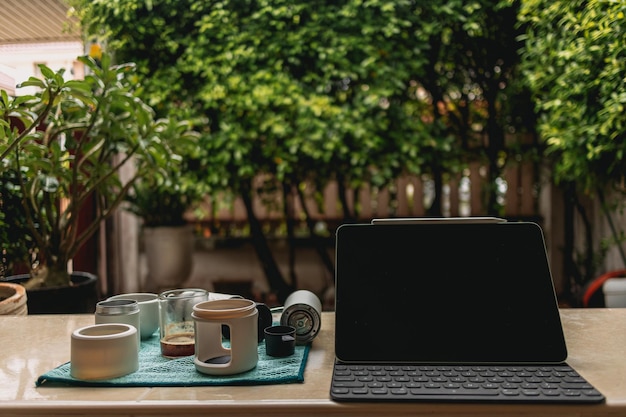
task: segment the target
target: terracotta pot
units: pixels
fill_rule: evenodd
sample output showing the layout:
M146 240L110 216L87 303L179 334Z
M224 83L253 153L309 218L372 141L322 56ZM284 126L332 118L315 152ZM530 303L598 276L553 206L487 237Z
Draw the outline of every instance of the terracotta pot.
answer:
M95 310L95 304L99 301L97 282L97 277L92 274L84 272L75 272L71 274L72 285L64 287L50 287L33 289L27 291L28 314L76 314L93 313ZM5 282L9 282L18 284L26 281L30 278L28 274L5 277Z
M27 296L25 288L18 284L4 282L0 282L0 315L27 315L28 311L27 304Z

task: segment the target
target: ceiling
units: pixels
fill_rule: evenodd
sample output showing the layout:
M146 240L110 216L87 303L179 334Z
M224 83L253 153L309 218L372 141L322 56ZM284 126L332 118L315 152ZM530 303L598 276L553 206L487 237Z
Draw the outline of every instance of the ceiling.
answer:
M50 42L81 41L80 32L74 27L74 33L68 32L70 20L67 15L68 7L64 0L0 0L0 45L5 44Z

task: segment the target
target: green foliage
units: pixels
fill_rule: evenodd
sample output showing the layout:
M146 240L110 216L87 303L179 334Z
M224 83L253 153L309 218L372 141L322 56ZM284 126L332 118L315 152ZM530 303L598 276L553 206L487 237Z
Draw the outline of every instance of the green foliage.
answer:
M9 98L3 93L0 108L0 149L3 171L16 174L13 182L4 182L3 186L12 186L2 191L16 193L21 204L22 216L40 256L39 261L48 274L43 276L47 286L70 284L67 265L84 243L97 231L102 220L110 216L123 200L129 189L139 177L165 169L173 154L170 144L161 138L155 128L153 110L138 98L135 68L132 64L111 65L109 56L104 55L99 63L88 57L78 58L87 68L85 79L64 81L63 70L54 72L44 65L40 66L42 79L32 78L21 85L36 86L40 89L36 94L26 97ZM95 205L95 217L83 228L78 228L82 209L92 201ZM119 168L133 164L135 173L123 184L119 177Z
M476 159L489 159L490 180L496 180L507 159L503 132L533 131L525 114L523 86L511 81L517 64L516 17L518 3L498 0L450 0L443 2L400 0L303 1L299 0L115 0L70 0L87 34L101 38L120 61L133 60L140 70L143 97L162 116L182 110L206 120L206 125L196 125L201 134L193 169L200 183L229 195L240 195L248 212L250 231L270 285L280 294L286 286L272 260L253 209L252 197L277 190L285 195L298 191L319 198L325 184L336 179L345 220L357 219L359 200L354 194L365 184L381 190L404 173L432 175L439 202L432 204L430 215L442 215L443 178L450 173L457 173ZM253 190L253 178L270 179ZM309 222L310 235L315 238L314 225ZM284 222L290 231L293 218Z
M523 52L524 62L524 72L535 94L537 108L540 113L539 130L554 161L554 172L557 180L577 182L585 192L593 192L596 188L622 181L626 172L626 120L623 115L626 102L626 63L625 22L626 6L624 2L607 0L571 1L524 0L520 18L527 27Z
M331 179L338 179L346 186L357 187L366 183L383 186L402 173L455 172L478 152L462 154L473 145L481 146L480 134L500 135L516 123L525 124L515 98L519 88L509 81L517 62L515 39L516 4L490 0L431 2L367 0L315 3L291 0L268 1L130 0L74 0L72 4L89 34L102 36L119 60L133 60L141 70L145 99L162 114L182 105L208 119L198 163L208 185L240 192L258 172L274 174L279 180L294 184L310 179L320 187ZM499 158L503 140L494 137L495 149L489 154L492 159Z
M521 21L527 28L522 52L524 73L535 95L536 106L540 116L538 129L545 143L547 152L552 158L556 183L562 183L570 196L576 196L578 191L594 196L600 204L613 237L604 240L600 255L606 254L606 241L615 244L625 265L626 253L623 248L623 232L614 221L615 208L609 205L605 195L618 195L618 202L623 200L626 169L626 120L623 115L626 102L626 60L625 27L626 5L623 1L604 0L564 1L525 0L521 9ZM585 277L590 278L594 275L592 225L583 211L581 217L587 229Z
M163 179L145 180L136 184L126 200L129 202L128 210L143 219L144 227L177 226L183 225L187 222L184 216L187 211L196 202L198 197L192 188L186 188L177 182L175 175L169 175L167 179Z
M0 237L1 247L0 264L0 277L15 274L15 268L26 267L30 264L31 257L36 248L31 234L27 225L27 221L22 208L21 195L16 173L11 170L2 170L0 173Z
M199 183L194 170L189 167L197 150L198 133L193 130L190 121L177 121L170 119L158 119L155 126L155 131L160 140L170 144L173 154L165 167L137 180L126 196L127 210L142 218L144 226L150 227L167 226L178 226L186 224L185 213L209 190Z

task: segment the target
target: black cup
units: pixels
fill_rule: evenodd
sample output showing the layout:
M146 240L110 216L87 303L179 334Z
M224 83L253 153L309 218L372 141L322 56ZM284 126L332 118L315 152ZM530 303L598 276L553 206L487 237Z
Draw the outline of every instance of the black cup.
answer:
M294 353L296 341L295 336L296 329L291 326L284 326L280 325L278 326L272 326L264 329L266 349L266 353L271 356L278 357L283 357L292 355Z

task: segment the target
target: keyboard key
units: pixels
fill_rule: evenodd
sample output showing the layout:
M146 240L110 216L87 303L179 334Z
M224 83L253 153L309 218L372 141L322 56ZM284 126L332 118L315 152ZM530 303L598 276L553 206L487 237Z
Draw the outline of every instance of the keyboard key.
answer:
M349 394L350 392L350 390L346 388L342 388L334 387L333 386L332 391L335 394Z
M416 389L411 389L409 390L412 395L436 395L440 396L453 395L459 396L463 395L470 396L489 396L491 397L499 395L499 392L495 390L475 389L464 389L462 388L454 390L443 390L423 388L418 388Z
M388 392L387 388L376 388L370 390L370 393L376 395L386 395Z
M364 387L365 385L364 383L357 381L337 381L333 383L333 386L337 388L351 388Z
M352 394L359 395L366 395L369 393L369 389L367 388L355 388L351 390Z
M598 391L595 389L590 389L588 390L586 389L581 391L584 395L592 397L599 397L603 395Z
M409 391L407 389L403 388L395 388L390 390L391 394L396 395L408 395Z

